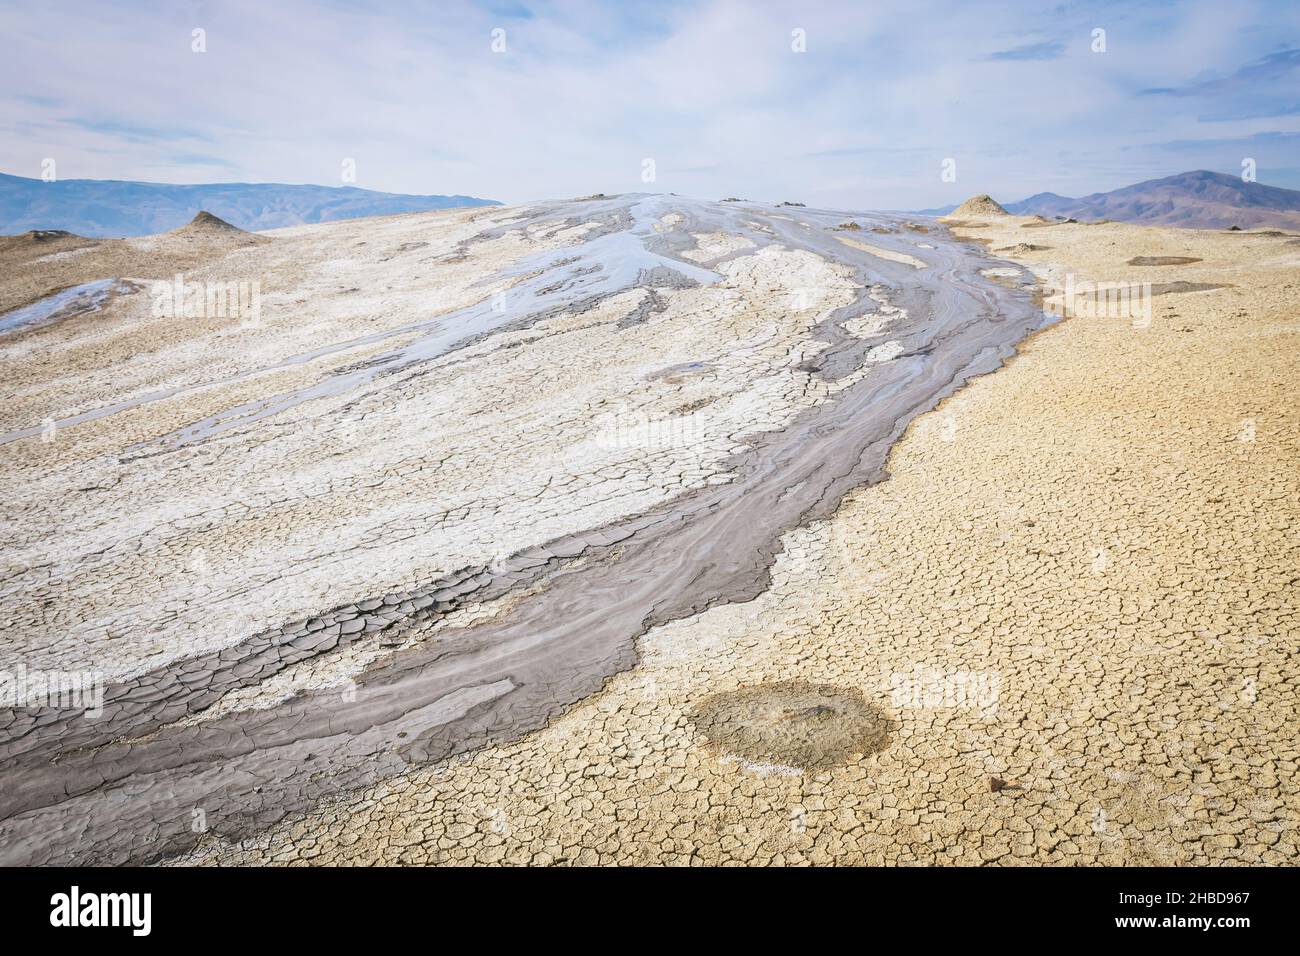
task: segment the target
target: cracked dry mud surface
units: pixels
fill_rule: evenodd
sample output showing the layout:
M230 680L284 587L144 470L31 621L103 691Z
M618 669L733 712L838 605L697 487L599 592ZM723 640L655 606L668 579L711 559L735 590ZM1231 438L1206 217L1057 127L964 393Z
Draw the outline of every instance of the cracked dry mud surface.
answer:
M1177 280L1220 288L1159 296L1151 326L1072 317L1036 335L1009 366L948 397L970 375L993 371L1040 318L1018 276L935 228L923 233L888 217L861 217L876 252L832 235L847 214L630 198L347 223L270 233L277 241L229 253L264 275L263 321L231 347L226 328L162 328L126 296L82 329L49 328L0 346L24 356L3 428L11 434L40 421L186 384L188 391L1 446L7 493L4 661L106 670L110 686L102 719L32 710L0 715L0 846L8 862L847 863L1295 862L1296 742L1296 254L1270 238L1071 224L1035 232L1049 248L1015 253L1042 274L1166 281L1169 272L1123 265L1140 253L1193 254ZM1024 238L1010 218L959 232L1004 248ZM344 340L358 345L295 365L287 357ZM423 327L436 294L452 329ZM125 369L99 354L120 338Z

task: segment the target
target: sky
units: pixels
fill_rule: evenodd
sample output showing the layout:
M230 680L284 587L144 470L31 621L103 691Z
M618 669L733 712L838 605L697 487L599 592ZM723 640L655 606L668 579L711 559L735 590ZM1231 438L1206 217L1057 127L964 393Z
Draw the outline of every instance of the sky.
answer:
M786 3L739 0L624 2L497 0L478 2L235 0L228 2L0 2L0 172L39 178L51 158L58 177L192 183L233 181L344 184L403 193L463 194L514 202L606 192L673 192L701 198L737 197L852 209L917 209L942 206L984 191L1009 202L1043 190L1079 196L1195 168L1237 173L1252 158L1259 182L1300 189L1300 3L1295 0L1081 3L858 0Z

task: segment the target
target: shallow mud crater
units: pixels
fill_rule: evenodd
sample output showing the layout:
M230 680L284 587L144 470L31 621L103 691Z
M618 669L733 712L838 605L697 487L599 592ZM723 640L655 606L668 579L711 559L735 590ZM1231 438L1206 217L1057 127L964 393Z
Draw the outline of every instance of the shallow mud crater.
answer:
M1232 284L1222 283L1210 283L1177 281L1170 283L1163 283L1153 284L1151 288L1151 295L1156 296L1160 295L1210 291L1225 288L1232 288Z
M1200 258L1194 257L1172 256L1137 256L1126 261L1129 266L1166 266L1191 264L1202 261Z
M704 700L691 715L698 731L715 751L757 763L774 764L808 770L827 768L847 763L856 755L870 755L887 749L891 739L891 720L856 688L799 681L785 681L745 687L713 695Z

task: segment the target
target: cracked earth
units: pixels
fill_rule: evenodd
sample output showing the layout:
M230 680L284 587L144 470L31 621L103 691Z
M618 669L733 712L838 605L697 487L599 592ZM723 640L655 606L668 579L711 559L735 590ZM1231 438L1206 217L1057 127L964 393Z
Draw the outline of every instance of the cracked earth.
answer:
M84 309L0 334L10 388L0 419L4 542L0 668L101 674L103 714L40 704L0 708L0 860L10 863L763 863L1153 864L1297 861L1297 639L1300 254L1290 237L1043 222L1012 217L921 226L896 217L640 196L362 220L251 235L198 228L143 240L5 239L0 311L26 308L80 282L121 280ZM1041 306L1065 278L1152 283L1151 323L1070 315L1045 327ZM181 273L186 282L259 282L260 316L156 316L154 283Z

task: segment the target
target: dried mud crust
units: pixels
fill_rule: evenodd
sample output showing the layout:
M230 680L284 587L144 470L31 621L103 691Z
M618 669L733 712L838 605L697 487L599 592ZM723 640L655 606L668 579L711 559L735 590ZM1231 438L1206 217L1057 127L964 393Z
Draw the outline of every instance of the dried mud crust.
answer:
M101 667L109 684L104 719L91 723L50 712L0 714L0 770L18 781L0 794L0 862L150 862L193 847L192 811L202 809L213 837L238 841L379 781L538 729L636 663L636 638L652 627L762 593L783 531L829 514L850 488L879 479L887 451L913 416L1002 360L1041 318L1029 295L982 276L987 260L942 237L924 244L895 226L864 251L841 244L830 231L843 214L803 209L787 214L636 195L442 217L406 217L290 230L204 265L218 279L234 255L267 277L262 323L230 340L228 328L148 321L146 302L115 304L98 329L62 327L11 345L22 400L5 409L14 424L45 403L109 399L96 417L60 419L52 442L29 430L6 434L0 461L22 493L8 503L15 568L3 591L12 624L0 647L36 666ZM110 360L101 340L154 347ZM491 603L501 613L465 621L469 603ZM309 329L322 349L294 362Z
M119 450L268 389L252 382L140 408L3 451L12 486L6 648L48 663L104 662L130 687L113 730L141 736L49 757L75 739L24 722L1 795L6 859L152 859L202 840L186 861L485 863L1286 863L1296 861L1296 422L1296 254L1286 239L1063 224L1022 259L1051 276L1148 282L1170 273L1123 265L1136 254L1194 254L1178 278L1217 289L1159 295L1151 324L1071 317L1033 339L1020 358L916 420L891 454L889 481L839 496L872 478L918 401L901 383L943 395L966 373L996 368L1000 291L964 274L947 238L873 226L873 242L942 265L920 270L860 252L885 280L874 300L824 260L842 213L811 226L769 215L767 228L792 247L816 237L818 253L705 242L724 284L659 289L652 309L636 289L499 333L365 397L323 403L213 441L116 459ZM565 256L595 229L498 211L290 230L242 255L287 257L272 310L312 301L330 339L419 312L435 285L455 304L484 297L476 282L539 248ZM113 368L133 383L202 366L197 357L244 364L288 351L311 327L271 317L269 337L193 350L195 328L148 328L157 350ZM113 394L99 364L119 359L51 329L56 347L14 366L17 420L55 395ZM653 422L707 407L704 440L625 447L587 440L613 394ZM552 570L534 603L480 578L504 539ZM895 336L910 309L934 333L926 307L991 350ZM817 736L822 719L837 727L856 700L888 722L883 750L853 730ZM836 703L786 707L790 687L834 686ZM657 222L691 250L717 229ZM1015 242L1019 219L971 235L999 247ZM805 310L790 308L789 291L814 285L831 294ZM909 282L941 272L930 299L906 296ZM317 373L297 369L271 381L270 391L297 387ZM741 725L754 760L727 747ZM899 371L934 368L951 363L921 384ZM784 734L756 733L755 709Z
M642 639L640 664L536 734L397 777L236 845L211 840L189 861L235 863L501 863L804 864L808 863L1119 864L1297 863L1300 826L1295 723L1300 703L1296 656L1300 476L1295 415L1298 260L1285 241L1134 227L1062 224L1053 228L1053 249L1025 258L1047 276L1067 269L1094 281L1150 277L1122 263L1137 254L1193 254L1204 262L1184 267L1190 279L1232 287L1158 298L1149 328L1111 319L1068 318L1037 335L1008 367L978 380L915 423L890 456L890 480L852 494L830 519L786 534L765 594L653 629ZM719 753L699 731L694 715L716 695L791 681L855 689L896 723L888 748L824 769L778 772ZM911 706L894 679L932 673L997 676L995 707ZM1015 241L1018 218L979 234L1001 246Z

